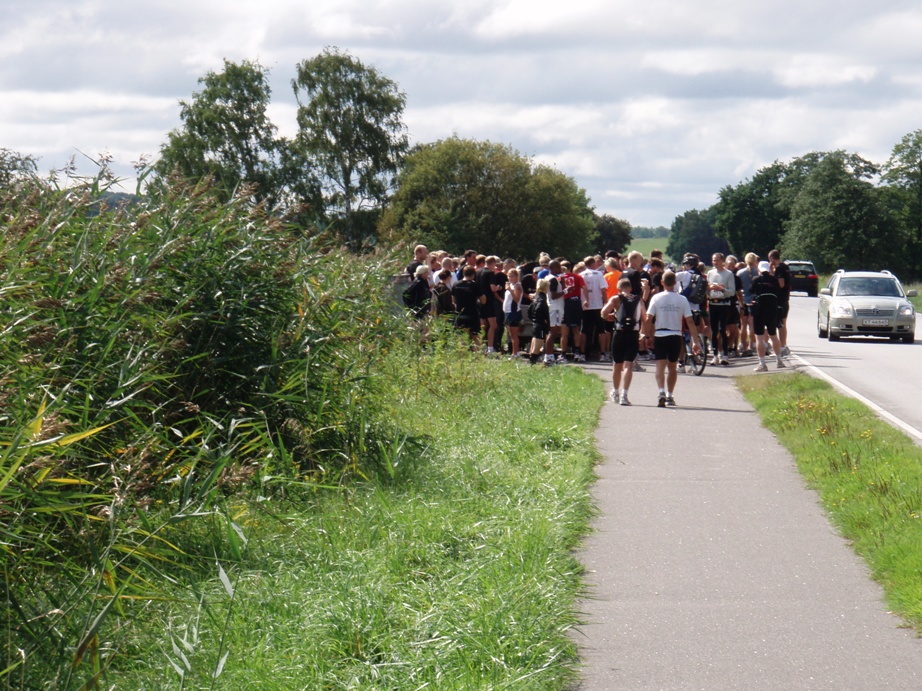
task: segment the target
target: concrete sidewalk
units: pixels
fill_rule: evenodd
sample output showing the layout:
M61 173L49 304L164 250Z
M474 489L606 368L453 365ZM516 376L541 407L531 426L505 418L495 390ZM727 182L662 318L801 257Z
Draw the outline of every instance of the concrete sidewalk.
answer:
M631 391L632 408L605 403L597 432L598 447L603 456L593 494L600 513L579 556L588 571L589 597L580 604L587 623L574 633L584 665L580 691L660 689L922 689L922 642L885 608L880 587L870 580L868 568L831 526L812 491L806 489L792 459L767 430L733 384L733 375L752 372L753 358L720 369L709 365L702 377L680 374L675 396L678 408L657 408L652 362L645 373L635 373ZM585 368L604 378L610 391L610 366L592 363Z

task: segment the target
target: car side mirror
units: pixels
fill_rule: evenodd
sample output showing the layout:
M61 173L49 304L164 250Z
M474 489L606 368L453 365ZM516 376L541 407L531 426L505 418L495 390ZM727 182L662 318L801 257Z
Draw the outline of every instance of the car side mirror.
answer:
M824 288L819 291L823 295L831 296L832 294L832 290L828 288Z
M907 291L907 296L910 297L916 297L918 293L915 289L910 289L912 290Z

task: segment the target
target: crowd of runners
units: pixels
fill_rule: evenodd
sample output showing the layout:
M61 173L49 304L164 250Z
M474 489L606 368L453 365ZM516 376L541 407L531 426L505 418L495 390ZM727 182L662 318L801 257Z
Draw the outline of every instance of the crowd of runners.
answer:
M612 402L630 406L629 391L633 373L644 369L640 361L654 360L659 407L676 405L674 392L687 342L696 354L710 350L712 366L729 366L731 358L758 357L757 372L768 370L767 357L773 354L777 368L786 367L783 358L789 354L785 321L788 316L791 276L778 251L773 249L765 260L750 252L742 260L715 252L708 267L696 254L685 254L679 266L664 263L662 252L654 249L648 258L635 251L624 257L613 251L574 262L545 254L526 264L469 250L459 258L418 245L407 271L411 281L402 296L415 321L441 317L468 334L473 344L488 355L503 354L547 365L586 361L588 356L612 364ZM531 323L531 339L522 343L521 328Z

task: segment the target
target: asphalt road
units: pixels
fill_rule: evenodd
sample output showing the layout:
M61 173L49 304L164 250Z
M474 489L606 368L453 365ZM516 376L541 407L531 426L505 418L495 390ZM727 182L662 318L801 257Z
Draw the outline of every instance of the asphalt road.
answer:
M918 403L922 390L922 327L917 316L917 342L911 345L880 338L857 337L833 342L818 338L816 328L817 299L794 295L791 302L788 343L794 353L804 361L852 390L918 432L914 437L918 443L922 443L922 407Z
M586 623L573 633L585 668L579 691L666 689L922 689L922 642L885 608L881 590L869 577L867 568L829 524L812 491L806 489L789 455L765 429L733 384L732 375L751 372L755 362L749 358L718 369L709 367L701 377L681 375L675 394L679 407L657 409L652 369L634 376L631 408L605 403L597 432L598 447L604 456L593 492L599 514L579 556L586 569L589 592L581 604ZM830 344L860 362L864 345ZM893 353L915 352L915 347L879 343L880 349ZM797 331L790 344L796 353L806 349L807 338ZM586 368L609 381L609 367L592 364ZM811 335L812 357L819 359L816 337Z

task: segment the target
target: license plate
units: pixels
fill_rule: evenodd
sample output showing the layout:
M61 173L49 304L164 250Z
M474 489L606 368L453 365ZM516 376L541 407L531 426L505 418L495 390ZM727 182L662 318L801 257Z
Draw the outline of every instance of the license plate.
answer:
M862 323L865 326L889 326L889 320L885 319L864 319Z

